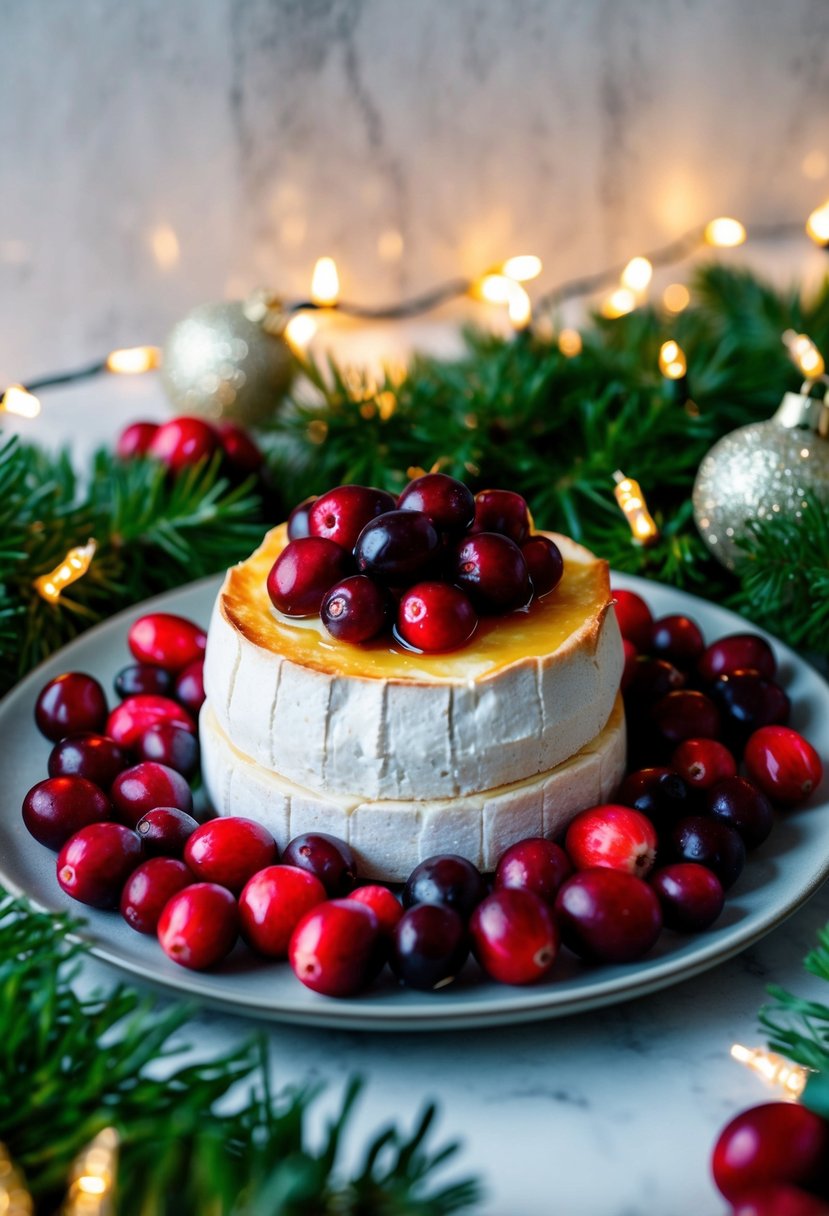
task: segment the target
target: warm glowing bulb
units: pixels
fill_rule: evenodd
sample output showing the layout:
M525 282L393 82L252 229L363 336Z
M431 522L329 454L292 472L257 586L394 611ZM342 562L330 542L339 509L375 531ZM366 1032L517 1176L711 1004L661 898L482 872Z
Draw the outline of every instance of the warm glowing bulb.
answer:
M543 268L541 259L534 255L517 255L506 260L500 267L500 272L517 282L529 281L539 276Z
M290 318L284 327L283 336L294 351L298 353L304 350L317 332L317 321L308 313L299 312Z
M89 570L97 548L95 540L91 538L85 546L75 547L68 552L62 562L53 570L35 579L33 585L40 595L49 602L56 603L65 588L80 579Z
M676 341L670 340L662 344L659 354L659 367L662 375L671 380L678 380L685 376L687 369L687 362L685 354Z
M825 247L829 245L829 202L814 210L809 216L806 225L806 230L808 234L817 244Z
M651 262L646 257L635 257L628 262L621 276L621 282L623 286L634 292L644 292L652 279L653 269Z
M640 485L634 480L628 478L618 469L613 475L615 483L614 495L619 506L627 519L634 538L642 544L648 544L659 538L658 527L649 512Z
M782 339L791 358L803 375L810 379L822 376L825 371L825 362L823 356L814 343L806 334L800 334L790 329L784 332Z
M768 1085L781 1089L785 1097L794 1101L800 1098L804 1091L810 1075L810 1070L791 1063L781 1056L763 1049L755 1049L747 1048L740 1044L734 1044L730 1052L731 1056L763 1079Z
M180 260L180 247L177 235L172 227L166 224L161 224L150 230L150 245L157 264L163 270L170 270L177 266Z
M666 310L673 314L677 314L685 310L688 306L690 302L690 294L686 285L675 283L667 286L664 291L662 298L663 305Z
M735 247L745 242L747 235L744 225L738 220L728 217L717 217L707 224L704 233L704 237L707 244L718 247Z
M330 257L320 257L317 261L313 273L311 287L311 298L313 302L321 306L330 307L335 305L339 296L340 287L338 270L334 259Z
M513 289L515 285L515 281L502 274L491 273L484 276L477 285L478 293L482 299L494 304L503 304L508 302Z
M105 1128L75 1159L70 1177L70 1188L62 1210L63 1216L111 1216L115 1189L117 1182L118 1148L118 1136L113 1128Z
M558 347L561 353L566 357L574 357L581 353L583 347L583 343L579 330L566 328L562 329L558 337Z
M105 360L107 371L119 374L139 374L157 368L160 362L160 351L158 347L149 346L119 349L111 352Z
M17 416L32 419L38 416L41 411L41 404L39 399L20 385L11 385L5 392L0 400L0 409Z
M522 286L518 283L513 283L513 288L508 301L508 313L510 321L515 329L523 329L530 323L532 315L532 307L530 297Z
M635 309L637 303L635 294L630 288L620 287L615 290L606 298L601 307L602 315L608 318L616 318L626 315Z

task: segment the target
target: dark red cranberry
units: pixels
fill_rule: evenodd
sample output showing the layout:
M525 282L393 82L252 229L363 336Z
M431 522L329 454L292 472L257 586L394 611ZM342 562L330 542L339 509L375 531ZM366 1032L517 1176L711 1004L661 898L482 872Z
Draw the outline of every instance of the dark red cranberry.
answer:
M706 789L724 778L734 776L737 771L737 765L733 755L723 744L713 739L696 739L692 738L682 742L671 757L671 766L690 786L700 789Z
M165 856L181 858L188 839L199 826L198 821L191 815L176 807L155 807L144 814L137 822L135 829L143 843L145 852L149 856Z
M310 530L310 509L317 500L317 495L312 495L295 506L289 514L287 524L287 535L289 540L303 539L311 535Z
M99 822L84 827L67 840L60 851L57 861L57 879L62 890L75 899L94 907L109 908L117 906L123 886L129 876L142 860L142 847L140 839L136 833L122 824L110 822Z
M392 618L394 603L388 590L366 575L353 575L335 584L323 599L320 611L321 620L330 634L339 640L355 644L366 642L377 636L389 625Z
M101 788L83 776L55 776L39 782L27 792L22 805L23 820L30 834L43 845L57 852L68 839L83 827L113 818L111 803Z
M636 660L629 687L626 691L626 699L631 704L651 705L669 693L683 689L687 679L679 670L666 660L656 659L641 655Z
M281 612L289 616L306 616L318 613L324 598L329 589L351 572L351 560L348 552L332 540L313 536L289 542L274 563L267 577L267 590L272 603Z
M731 1216L829 1216L829 1202L806 1190L783 1183L766 1184L741 1192L732 1207Z
M187 730L171 722L157 722L148 728L138 739L135 745L135 750L139 760L158 762L174 770L189 779L197 771L199 763L199 743L197 737Z
M750 734L763 726L784 724L788 722L790 711L790 699L779 685L750 671L737 671L720 677L710 686L711 694L722 710L724 732L737 748L742 748Z
M625 693L632 685L636 672L636 666L639 655L633 644L623 637L622 642L624 662L620 686L622 693Z
M55 744L49 756L48 769L50 777L69 776L78 776L86 778L106 791L120 772L129 765L130 761L125 751L112 740L104 735L87 732L81 734L69 736Z
M563 883L556 899L555 910L564 943L578 955L588 960L615 963L630 962L645 955L657 941L662 925L661 907L655 892L644 880L632 874L608 868L597 868L578 872Z
M703 635L697 624L688 617L680 614L673 614L655 620L652 627L649 649L653 656L665 659L682 670L692 667L701 656L705 647Z
M637 809L617 804L603 804L580 811L568 826L564 842L566 851L577 870L591 869L598 866L606 866L643 877L653 869L656 860L657 832L651 820Z
M204 677L204 659L199 659L186 666L178 675L175 682L175 697L196 719L205 700Z
M531 537L521 545L521 552L527 566L532 584L533 593L538 597L546 595L557 587L563 575L564 563L560 550L556 544L546 536L536 535Z
M385 957L385 938L380 932L377 918L368 906L349 899L334 899L320 904L308 911L296 926L290 940L288 954L290 964L297 978L309 988L325 995L343 997L354 995L364 989L377 975Z
M514 888L500 888L485 898L473 911L469 926L473 950L478 963L490 977L502 983L521 985L533 983L547 975L555 962L560 944L559 932L550 906L530 891Z
M689 738L716 738L719 733L721 724L720 712L714 702L704 694L695 690L682 689L668 694L655 704L652 710L652 718L662 738L673 745Z
M494 888L515 888L528 890L549 903L553 902L560 886L573 871L573 865L563 848L553 842L541 837L525 838L508 848L498 861L494 879Z
M138 618L130 627L127 639L129 648L137 662L155 665L171 672L178 672L191 663L203 658L206 646L206 634L202 628L186 618L170 613L154 612Z
M312 505L309 511L309 535L331 540L350 552L354 547L360 534L368 523L378 516L395 510L396 504L394 497L383 490L359 485L345 485L334 488L321 496Z
M229 465L240 474L247 475L256 474L264 463L264 455L247 430L233 422L228 420L218 422L215 426L224 455Z
M477 905L486 896L487 888L482 875L472 863L462 856L451 854L440 854L426 859L417 865L410 874L403 891L403 905L408 908L420 903L441 904L454 908L466 921Z
M448 986L456 979L468 956L469 948L466 927L461 917L451 907L435 904L420 904L410 908L403 914L394 931L390 965L398 979L407 986L422 990L438 990Z
M639 652L649 651L653 619L650 609L644 599L632 591L613 588L612 593L616 615L622 637L632 643Z
M139 663L124 667L115 677L114 686L117 695L123 699L130 696L149 694L168 696L172 693L174 682L173 673L154 665Z
M278 860L278 850L273 836L264 826L253 820L242 817L229 816L214 819L202 824L189 836L184 849L184 860L198 880L218 883L238 894L250 878L260 870L275 864Z
M774 653L768 642L758 634L747 633L724 636L708 646L699 660L697 668L701 680L711 683L721 676L741 671L751 671L769 680L774 679L777 666Z
M230 891L218 884L201 882L189 886L172 896L163 909L158 925L157 933L160 946L171 960L190 969L201 970L218 964L229 954L236 942L238 934L238 912L236 900Z
M320 880L331 898L344 896L351 892L357 880L357 866L353 852L347 843L334 836L322 833L306 833L292 839L283 851L282 862L310 872Z
M623 782L617 797L619 802L639 810L650 818L660 832L691 812L693 805L690 789L681 777L670 769L663 767L642 768L629 774Z
M379 884L367 884L356 888L348 895L348 899L353 899L368 906L377 916L381 931L390 937L393 933L403 914L403 909L399 901L389 888Z
M517 545L522 545L530 534L532 523L528 507L524 498L516 492L500 489L481 490L475 497L475 513L472 533L489 532L505 535Z
M242 936L252 948L267 957L286 958L291 935L302 917L312 908L324 902L327 897L325 889L320 881L308 871L282 864L268 866L253 874L246 883L239 898L240 919Z
M439 534L427 515L422 512L393 510L373 519L360 533L354 550L358 571L378 578L391 585L407 585L426 574L435 562L440 546Z
M47 738L54 742L68 735L89 732L102 733L107 716L107 705L104 691L99 682L91 676L84 673L71 672L62 674L48 682L41 691L35 704L35 718L38 729Z
M454 580L469 596L478 611L486 613L502 613L524 606L530 599L532 592L527 564L519 548L506 537L495 533L480 533L470 536L459 545L456 551L453 574Z
M446 583L436 582L423 582L415 585L403 594L398 605L396 630L399 636L409 647L428 653L450 651L465 646L477 628L478 618L470 600L464 592Z
M162 911L169 900L180 891L193 883L193 875L182 861L167 857L156 857L142 863L129 876L122 890L119 907L124 919L135 931L155 935Z
M680 933L693 933L702 931L710 926L719 916L724 905L724 893L722 884L713 871L702 865L692 862L681 862L666 866L650 875L650 882L656 892L660 902L665 927Z
M748 850L758 847L770 834L774 823L774 813L771 803L762 791L749 781L739 776L731 776L721 780L706 792L706 812L737 830Z
M168 722L195 733L196 725L193 719L176 701L164 696L140 694L128 697L110 713L106 723L105 733L117 743L126 748L134 747L141 735L152 725L159 722Z
M145 761L123 771L115 780L111 788L111 797L117 817L132 829L146 812L155 808L173 806L190 813L193 805L191 790L185 778L168 766L154 762Z
M812 745L799 733L787 727L774 725L763 727L750 736L745 751L745 764L749 776L764 793L775 802L783 806L793 806L805 800L821 782L823 771L821 758Z
M129 460L146 455L158 429L158 424L146 421L138 421L125 427L119 435L116 445L116 454L120 460Z
M171 472L176 473L202 460L210 459L220 448L219 439L213 427L201 419L193 417L178 417L160 426L152 438L148 451L149 455L161 461Z
M684 818L676 824L670 835L670 850L675 860L699 863L713 870L726 890L736 881L743 869L746 857L745 845L738 831L723 821L705 816L696 815Z
M398 500L398 508L402 510L416 510L426 514L441 534L455 538L463 535L473 523L476 511L475 499L465 484L443 473L429 473L413 480L405 487Z
M713 1152L711 1165L715 1183L726 1199L737 1204L742 1193L752 1188L763 1188L778 1184L791 1184L817 1190L825 1188L829 1158L829 1123L807 1107L796 1103L770 1102L741 1112L722 1130Z

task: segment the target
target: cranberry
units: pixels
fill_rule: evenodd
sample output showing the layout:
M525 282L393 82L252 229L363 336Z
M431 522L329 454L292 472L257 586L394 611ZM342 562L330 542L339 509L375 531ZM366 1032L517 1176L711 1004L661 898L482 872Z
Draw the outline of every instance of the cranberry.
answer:
M652 869L656 859L657 837L656 831L650 820L638 810L621 805L608 804L587 809L579 813L571 822L566 832L565 849L576 868L580 870L601 866L643 876Z
M138 739L135 745L135 750L140 760L159 762L176 771L186 778L191 778L199 767L199 742L195 735L175 723L167 722L157 722L149 727Z
M155 694L167 696L172 693L174 682L172 673L156 666L144 663L137 663L125 667L115 676L114 687L117 694L122 699L133 695L146 694Z
M310 530L310 509L317 500L317 496L310 496L295 506L289 514L287 524L287 535L289 540L295 540L305 538L311 535Z
M670 848L676 860L700 863L713 871L727 890L737 880L745 864L746 848L741 836L736 830L724 821L697 815L684 818L678 822L671 833Z
M622 642L624 662L620 686L622 693L625 693L631 686L634 680L637 668L638 652L632 643L623 638Z
M700 789L706 789L724 778L735 776L737 769L737 765L733 755L723 744L713 739L704 739L692 738L684 740L674 752L671 758L671 766L689 786Z
M148 728L158 722L168 722L179 726L195 734L197 726L190 716L178 703L167 697L147 694L139 694L126 699L109 714L104 732L117 743L126 748L132 748Z
M60 675L47 683L38 696L35 707L35 718L38 729L47 738L55 742L68 735L83 732L102 732L107 716L107 705L104 690L96 679L84 673L71 672Z
M472 529L473 533L486 532L498 533L507 537L517 545L522 545L530 534L532 523L528 507L524 498L515 492L501 489L481 490L475 497L475 515Z
M128 460L146 455L158 429L158 424L147 421L138 421L125 427L119 435L116 445L116 454L120 460Z
M309 536L323 537L336 543L348 551L352 551L363 528L378 516L395 510L396 504L394 497L383 490L359 485L342 485L325 493L312 504L309 511Z
M197 718L206 698L204 684L204 659L197 659L185 667L178 675L175 682L175 697L193 717Z
M724 905L724 889L718 877L708 867L692 862L682 862L665 866L651 875L650 881L659 898L665 927L678 932L693 933L706 929L718 918Z
M705 682L712 682L722 675L729 674L739 670L750 670L767 679L773 679L776 672L776 659L769 643L759 635L751 633L744 633L725 636L708 646L698 661L697 669L700 676Z
M456 911L449 907L436 904L418 904L404 912L394 931L390 965L397 978L407 986L422 990L439 990L451 984L456 978L468 957L469 947L466 926Z
M138 821L135 829L142 841L146 855L152 856L166 856L181 858L188 839L199 826L198 821L191 815L176 807L155 807L144 814Z
M189 886L172 896L162 911L157 928L158 939L163 950L172 961L191 969L201 970L215 965L224 959L232 950L238 935L238 908L233 894L223 886L207 882L200 882Z
M495 871L494 888L513 888L529 890L547 902L552 903L561 884L573 871L573 865L566 853L559 845L539 836L522 840L508 848L500 858Z
M380 970L384 957L384 940L375 914L365 905L349 899L338 899L325 902L313 908L299 921L290 939L288 954L291 967L298 978L309 988L325 995L343 997L354 995L367 986Z
M666 616L653 621L649 647L645 647L653 655L667 660L681 669L692 667L702 654L705 647L703 635L697 624L687 616L676 614Z
M420 862L411 872L403 890L403 904L406 908L422 903L442 904L454 908L464 919L468 919L474 909L486 895L487 889L483 877L474 865L464 857L453 854L439 854Z
M141 840L135 832L119 823L101 822L85 826L66 841L57 857L57 879L62 890L75 899L93 907L110 908L117 905L124 883L143 858Z
M650 950L658 938L662 924L659 900L651 887L635 875L607 868L596 868L578 872L565 882L558 893L555 908L564 943L578 955L589 960L614 963L630 962L641 957Z
M532 592L527 564L518 546L501 534L482 532L469 537L460 544L455 555L454 580L469 596L479 612L502 613L524 606L530 599Z
M339 640L355 644L369 641L383 631L390 622L394 606L393 600L388 590L366 575L353 575L333 585L323 600L320 610L321 620L330 634Z
M739 832L747 849L753 849L765 841L771 832L774 822L773 808L767 797L752 782L736 775L723 779L708 790L706 800L707 813L728 824Z
M101 788L83 776L70 775L51 777L38 783L27 792L22 805L23 821L30 834L40 843L57 852L68 839L82 828L94 823L111 819L112 815L111 803Z
M224 455L230 466L240 474L249 475L256 474L264 463L264 455L247 430L232 421L219 421L215 427Z
M748 740L745 750L744 759L748 775L769 798L784 806L796 805L807 798L821 781L823 768L820 756L808 741L797 732L784 726L770 725L757 730Z
M373 576L393 585L409 584L426 574L435 561L440 547L439 534L428 516L422 512L411 510L392 510L374 519L364 527L357 540L354 550L358 571Z
M650 767L635 771L626 777L617 795L619 803L633 807L647 816L660 831L691 811L693 806L691 792L683 779L670 769L662 767Z
M441 534L456 538L463 535L471 526L476 514L476 503L471 491L461 482L445 474L439 473L429 473L413 480L405 488L398 499L398 508L402 510L416 510L426 514Z
M616 616L623 639L630 641L639 651L649 651L653 619L651 611L644 599L632 591L613 588L612 593Z
M538 597L542 597L556 588L561 580L564 570L564 563L559 547L551 540L541 534L531 537L521 545L521 552L527 566L532 585L533 593Z
M138 662L154 665L171 672L177 672L204 656L206 644L206 633L199 626L187 619L174 614L157 612L142 616L133 622L128 632L127 640L130 651Z
M283 864L289 864L310 872L320 880L330 897L346 896L356 884L356 860L350 846L339 838L323 833L306 833L292 839L285 848L282 859Z
M470 600L464 592L446 583L436 582L423 582L417 584L404 593L399 602L396 630L403 642L414 649L428 653L457 650L468 642L477 628L478 618Z
M786 1184L766 1185L740 1193L733 1206L731 1216L829 1216L829 1203L818 1197L798 1187L793 1187Z
M168 857L155 857L139 865L128 878L122 890L119 907L124 920L136 931L147 934L155 934L162 911L169 900L177 893L193 883L193 876L184 862Z
M202 419L193 417L180 417L171 420L159 427L152 439L148 449L148 454L164 463L171 472L176 473L200 461L212 457L219 448L219 439L214 429Z
M48 769L50 777L67 776L83 776L103 789L108 789L119 772L126 768L130 762L125 751L106 736L90 732L69 736L55 744L49 756Z
M719 734L721 723L720 713L715 703L706 695L695 690L682 689L668 694L655 704L652 710L652 718L663 739L674 745L689 738L714 738Z
M780 686L750 671L737 671L720 677L710 686L711 694L723 712L723 728L732 739L737 747L743 747L749 735L755 730L771 724L785 724L789 719L790 699Z
M184 860L199 880L218 883L238 894L250 878L259 871L276 863L278 859L278 850L273 836L264 826L253 820L241 817L229 816L211 820L201 825L189 836L184 849Z
M297 924L310 909L325 901L327 897L325 889L320 881L309 872L290 865L269 865L255 873L246 882L239 898L241 933L248 944L262 955L274 958L286 958L291 936Z
M741 1112L721 1132L712 1154L712 1170L715 1183L725 1198L736 1203L745 1190L777 1184L790 1184L807 1187L818 1186L826 1181L829 1156L829 1123L805 1106L784 1102L769 1102Z
M111 786L111 796L118 818L130 827L134 827L146 812L157 807L175 807L188 813L192 811L192 793L185 778L168 766L156 762L144 761L120 773Z
M687 679L679 670L666 660L640 655L636 661L627 694L631 702L648 705L657 701L669 693L684 688Z
M549 973L558 955L560 936L551 907L540 898L529 891L515 888L500 888L484 899L475 909L470 920L470 932L474 954L481 967L492 978L502 983L521 985L533 983Z
M366 905L374 912L377 917L381 931L388 935L392 935L403 914L403 910L399 901L393 893L386 887L379 884L367 884L353 890L348 897Z
M313 536L288 543L274 563L267 577L267 590L272 603L281 612L289 616L306 616L318 613L327 591L350 572L351 563L349 554L332 540Z

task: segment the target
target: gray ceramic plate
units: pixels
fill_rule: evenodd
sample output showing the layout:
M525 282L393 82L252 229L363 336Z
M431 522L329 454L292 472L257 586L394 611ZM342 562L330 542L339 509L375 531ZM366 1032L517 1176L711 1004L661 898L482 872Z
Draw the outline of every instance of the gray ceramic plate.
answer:
M60 652L18 685L0 705L0 732L3 780L0 802L0 881L13 892L25 894L41 908L69 910L86 918L85 934L95 955L147 984L252 1017L359 1030L435 1030L520 1022L560 1016L636 997L686 979L714 966L756 941L789 916L820 887L829 872L829 797L826 779L806 807L780 819L770 839L752 856L719 921L705 934L684 938L665 932L649 957L626 967L594 967L583 965L563 951L550 981L528 988L506 987L484 980L471 962L454 986L432 995L398 988L388 976L364 996L348 1000L332 1000L310 992L296 980L286 965L256 962L240 945L221 969L208 973L192 973L168 961L154 940L135 933L114 913L97 912L72 902L56 885L54 854L33 841L23 826L19 806L27 789L45 776L49 745L34 728L32 713L36 697L45 681L66 670L93 672L109 689L115 673L130 660L124 639L131 619L150 609L184 614L206 624L219 581L211 578L152 600L93 629ZM793 724L805 732L824 757L829 757L829 686L788 648L773 640L783 679L795 705ZM742 619L720 608L667 587L618 576L613 585L629 587L645 595L656 615L685 611L699 622L709 639L747 628Z

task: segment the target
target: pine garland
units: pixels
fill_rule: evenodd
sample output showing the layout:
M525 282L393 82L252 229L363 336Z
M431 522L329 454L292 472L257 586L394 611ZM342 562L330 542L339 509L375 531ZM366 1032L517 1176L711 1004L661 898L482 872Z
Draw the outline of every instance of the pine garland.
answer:
M761 1010L760 1022L770 1035L770 1048L813 1072L808 1080L802 1096L802 1102L824 1118L829 1119L829 1005L818 1002L804 1000L778 986L769 986L769 992L776 1003ZM820 933L817 947L806 957L805 966L808 971L829 983L829 925Z

